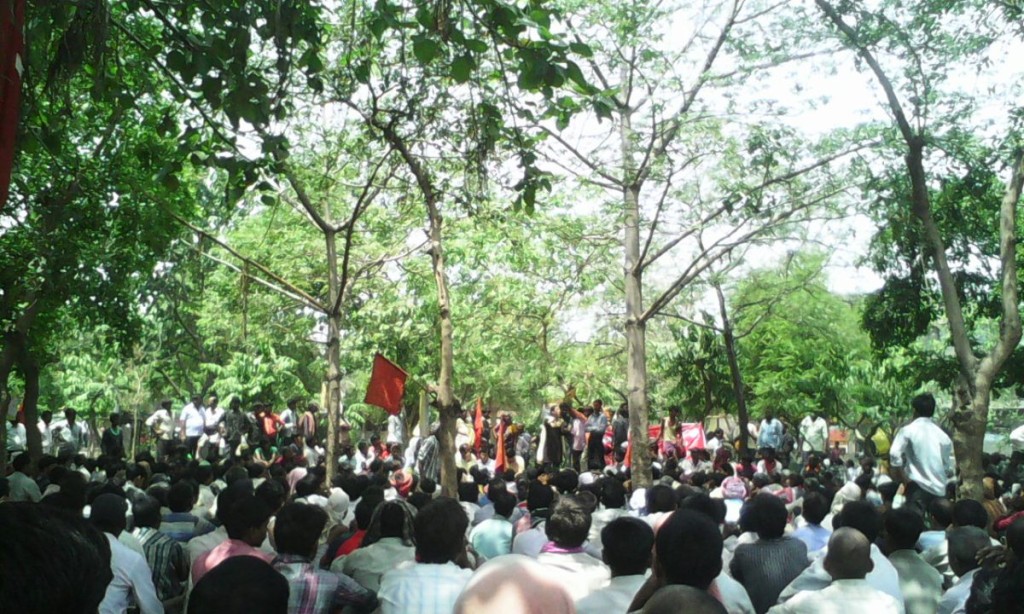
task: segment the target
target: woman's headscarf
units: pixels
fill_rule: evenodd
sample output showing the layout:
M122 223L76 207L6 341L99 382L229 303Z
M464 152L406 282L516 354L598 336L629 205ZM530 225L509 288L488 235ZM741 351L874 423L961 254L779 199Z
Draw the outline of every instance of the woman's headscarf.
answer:
M455 614L486 612L545 614L572 614L576 611L572 600L566 590L550 577L549 570L529 557L516 553L495 558L483 564L474 574L458 599L454 608Z
M365 535L362 542L361 547L365 547L381 540L381 519L382 513L388 506L399 506L403 515L401 538L403 545L410 547L415 546L413 520L417 512L416 508L401 498L380 503L375 509Z
M300 480L302 480L307 474L307 469L302 467L297 467L291 470L287 475L286 479L289 490L289 496L294 495L296 486Z

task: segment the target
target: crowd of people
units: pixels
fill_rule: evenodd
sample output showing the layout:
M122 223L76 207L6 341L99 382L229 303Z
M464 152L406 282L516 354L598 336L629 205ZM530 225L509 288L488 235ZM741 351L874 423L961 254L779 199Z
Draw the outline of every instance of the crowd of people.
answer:
M633 480L627 410L608 411L599 400L583 408L567 402L546 409L536 438L506 413L461 416L456 427L457 492L441 494L437 424L421 436L407 436L401 415L364 441L343 424L341 458L324 458L322 415L317 405L293 398L279 415L263 404L244 412L236 398L223 410L214 399L195 398L177 413L166 402L144 422L155 443L127 459L123 427L114 415L100 438L98 457L69 409L61 429L52 429L42 459L14 450L10 474L0 483L0 609L13 612L270 613L372 612L394 613L545 612L826 613L1006 613L1024 611L1024 454L986 456L985 500L957 499L951 440L932 419L936 404L930 394L914 398L912 418L895 436L885 455L851 457L830 442L828 422L813 412L791 429L771 414L749 428L756 447L745 449L716 428L697 444L683 436L679 411L670 409L646 442L653 456L652 484ZM333 480L326 480L326 462L335 462Z

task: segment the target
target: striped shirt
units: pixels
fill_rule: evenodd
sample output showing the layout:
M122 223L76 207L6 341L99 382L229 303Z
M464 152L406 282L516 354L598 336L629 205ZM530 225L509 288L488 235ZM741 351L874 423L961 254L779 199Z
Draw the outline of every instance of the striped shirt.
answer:
M360 611L370 612L377 608L378 602L375 594L343 574L321 570L313 566L311 558L288 554L280 554L272 561L272 566L288 580L289 588L288 613L293 614L327 614L351 606Z
M183 590L182 577L186 577L189 569L189 561L183 545L157 530L147 527L138 527L132 533L142 544L146 559L152 572L153 581L159 600L164 601L176 597L181 594Z
M188 512L178 513L172 513L164 514L161 522L160 531L178 542L187 542L193 538L211 532L216 529L210 522Z

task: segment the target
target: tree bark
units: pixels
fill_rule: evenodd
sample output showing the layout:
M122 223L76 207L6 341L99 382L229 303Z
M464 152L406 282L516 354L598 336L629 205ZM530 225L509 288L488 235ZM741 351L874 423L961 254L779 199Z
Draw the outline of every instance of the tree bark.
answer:
M337 433L338 423L341 418L341 395L340 340L341 320L340 309L331 309L327 312L328 338L326 351L328 366L327 371L328 401L325 411L327 416L326 425L327 436L326 445L326 483L331 484L336 472L338 455L337 446ZM328 281L328 305L340 305L339 298L343 289L340 284L337 263L336 234L330 231L324 232L327 255Z
M722 332L735 396L737 404L737 417L739 424L740 443L743 449L748 449L749 434L748 429L749 418L748 409L746 405L744 383L738 361L732 324L729 318L725 297L720 284L714 284L722 319Z
M430 225L429 237L432 268L438 296L440 345L440 367L437 391L440 417L440 429L437 435L439 446L442 494L446 496L457 497L457 482L455 458L456 452L454 442L458 412L455 403L453 388L453 367L454 363L453 340L453 327L442 243L442 219L436 203L432 196L426 200Z
M639 208L640 186L633 180L636 175L636 166L632 149L633 131L631 123L631 110L624 107L620 115L620 144L623 166L624 248L625 328L627 359L627 403L629 411L629 435L632 442L630 464L631 478L634 489L650 487L652 481L649 450L646 345L646 322L643 317L644 312L642 292L643 276L639 230L640 215Z
M39 383L40 369L38 363L30 353L25 343L20 354L19 367L24 379L25 391L23 405L27 443L27 451L33 462L37 462L42 456L42 444L41 435L38 429L38 404L40 389Z

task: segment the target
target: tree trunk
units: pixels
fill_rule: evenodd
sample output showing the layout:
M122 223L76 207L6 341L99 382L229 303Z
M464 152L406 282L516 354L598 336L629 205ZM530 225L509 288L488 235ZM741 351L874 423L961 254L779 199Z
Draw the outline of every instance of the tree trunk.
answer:
M0 354L0 417L2 417L2 424L0 430L0 477L5 476L7 467L7 455L6 450L8 417L7 413L12 399L8 386L11 373L15 363L15 352L16 346L11 339L11 335L5 335L5 346Z
M729 317L725 297L720 285L716 283L714 286L719 305L722 322L723 337L730 370L731 378L737 405L737 418L739 422L739 434L742 449L748 449L749 434L748 430L749 416L746 404L744 383L738 361L733 330Z
M646 322L643 318L643 312L641 246L639 232L640 213L639 208L640 186L634 182L636 168L632 148L633 132L631 124L631 112L627 107L621 110L620 127L620 143L623 167L624 238L624 278L626 313L625 329L627 357L627 392L629 415L629 434L632 442L631 479L634 488L648 488L652 482L649 450L646 348Z
M432 266L438 297L440 344L441 356L437 391L440 417L440 430L437 435L439 446L442 494L446 496L457 497L457 481L455 459L456 451L454 442L458 412L455 403L453 388L454 353L453 348L453 327L442 243L442 218L432 194L426 194L426 198L430 225L429 236Z
M337 433L338 423L341 418L341 391L340 342L341 317L340 308L332 307L340 304L339 296L343 290L339 282L336 242L336 234L332 232L325 232L328 273L328 304L333 308L327 313L328 329L328 338L326 351L328 366L327 372L328 402L325 411L327 416L326 425L327 436L326 441L326 482L331 485L336 470L338 456L337 443Z
M27 451L34 462L38 461L42 455L42 444L41 435L38 429L38 403L40 390L39 383L40 370L37 361L31 356L27 347L23 346L19 363L25 386L25 392L23 402L27 443Z

